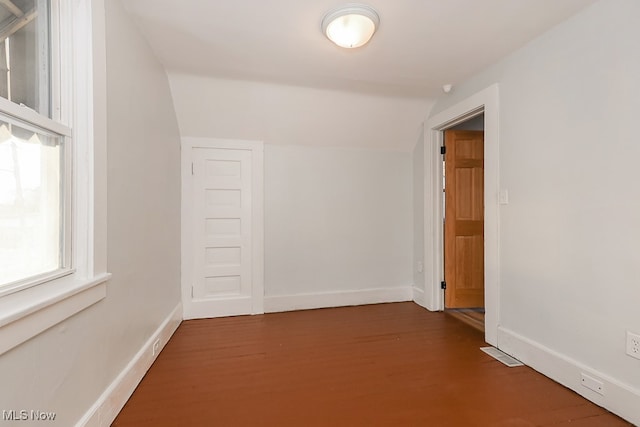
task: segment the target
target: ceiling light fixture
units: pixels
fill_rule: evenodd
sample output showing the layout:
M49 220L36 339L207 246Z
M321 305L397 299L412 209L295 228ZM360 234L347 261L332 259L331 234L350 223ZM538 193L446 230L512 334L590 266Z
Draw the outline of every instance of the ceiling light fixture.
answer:
M362 46L368 42L375 32L379 24L379 17L376 11L370 6L359 4L347 4L336 9L329 11L324 17L322 21L322 28L323 32L327 37L338 46L346 48L356 48Z

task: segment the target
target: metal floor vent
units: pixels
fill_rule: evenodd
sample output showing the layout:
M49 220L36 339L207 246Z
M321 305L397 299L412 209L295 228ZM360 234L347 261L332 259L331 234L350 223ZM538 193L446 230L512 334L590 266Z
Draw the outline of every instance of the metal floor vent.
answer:
M494 347L482 347L479 349L509 367L525 366L523 363Z

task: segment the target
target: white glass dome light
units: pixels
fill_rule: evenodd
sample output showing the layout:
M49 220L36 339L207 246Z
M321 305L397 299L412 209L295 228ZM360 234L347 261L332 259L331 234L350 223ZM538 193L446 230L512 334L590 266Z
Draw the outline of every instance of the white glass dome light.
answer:
M376 11L370 6L358 4L347 4L331 11L326 14L322 21L322 29L324 34L333 42L340 47L349 48L356 48L365 45L371 38L375 32L379 24L379 17Z

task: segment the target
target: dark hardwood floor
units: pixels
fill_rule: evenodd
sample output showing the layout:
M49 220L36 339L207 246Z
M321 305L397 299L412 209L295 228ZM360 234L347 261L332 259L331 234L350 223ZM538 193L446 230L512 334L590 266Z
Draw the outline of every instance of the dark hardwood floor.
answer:
M611 427L632 425L527 367L509 368L479 350L485 344L482 333L443 313L431 313L412 303L399 303L282 313L253 316L186 321L180 326L115 421L114 426L473 426L525 427L532 426Z
M479 309L449 309L445 310L445 313L456 318L461 321L462 321L480 331L484 334L485 328L485 316L484 309Z

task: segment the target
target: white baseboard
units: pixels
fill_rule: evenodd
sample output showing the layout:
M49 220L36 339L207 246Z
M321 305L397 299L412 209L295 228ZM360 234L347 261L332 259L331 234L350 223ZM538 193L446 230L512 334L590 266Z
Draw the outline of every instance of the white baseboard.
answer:
M424 290L416 287L414 286L412 289L413 301L417 304L424 308L428 308L427 304Z
M521 361L539 372L581 395L587 399L636 425L640 425L640 391L616 379L599 372L567 356L557 352L501 326L498 331L498 337L499 349ZM581 378L582 372L604 383L602 396L582 385Z
M135 389L159 354L153 355L153 343L159 339L159 350L162 350L182 321L182 304L179 303L111 384L107 388L76 425L76 427L105 427L110 426Z
M404 286L402 287L366 289L365 290L343 291L277 296L266 296L264 300L264 307L266 313L311 309L336 307L383 303L412 301L412 286Z

